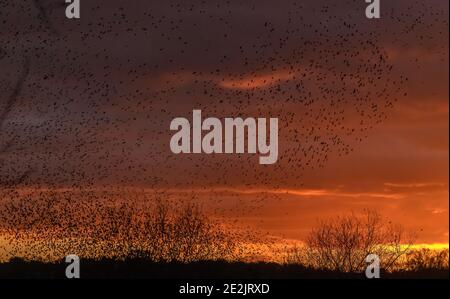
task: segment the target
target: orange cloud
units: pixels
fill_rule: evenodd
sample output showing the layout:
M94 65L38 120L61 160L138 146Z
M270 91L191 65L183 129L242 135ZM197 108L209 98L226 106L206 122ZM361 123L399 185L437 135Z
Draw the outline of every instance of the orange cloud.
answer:
M222 87L230 89L240 89L244 90L258 88L262 88L269 87L281 82L285 82L291 80L295 78L295 73L287 71L276 71L269 74L251 75L244 75L237 79L224 79L218 84Z

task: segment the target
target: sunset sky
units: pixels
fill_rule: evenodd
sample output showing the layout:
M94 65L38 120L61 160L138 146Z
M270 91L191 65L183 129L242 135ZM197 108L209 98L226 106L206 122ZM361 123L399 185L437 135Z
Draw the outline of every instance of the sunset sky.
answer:
M281 240L302 240L318 220L346 213L373 209L417 235L416 244L448 244L449 193L448 4L446 0L412 1L383 1L381 20L365 19L365 1L282 1L274 7L273 1L127 1L84 1L80 20L65 20L62 8L48 3L46 18L30 1L1 4L0 84L1 104L6 103L28 60L30 67L17 102L5 122L0 142L13 141L13 147L5 153L2 175L10 179L30 170L30 176L16 188L67 188L75 193L81 188L139 188L148 192L162 192L172 199L201 201L215 218L257 231ZM193 109L201 109L206 117L279 117L279 161L273 165L259 165L255 155L174 155L169 149L170 121L176 117L191 118ZM123 189L121 197L127 197L127 189Z

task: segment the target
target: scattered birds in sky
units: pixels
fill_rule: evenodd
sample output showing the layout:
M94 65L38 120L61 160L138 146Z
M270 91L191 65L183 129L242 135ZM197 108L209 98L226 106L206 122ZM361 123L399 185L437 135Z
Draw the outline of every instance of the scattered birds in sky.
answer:
M398 69L390 51L435 44L447 33L448 23L445 11L427 9L427 4L420 1L400 1L404 5L384 11L382 23L365 20L363 6L351 1L282 1L274 7L273 1L208 1L204 0L174 1L84 1L80 20L67 20L64 16L65 5L60 0L2 1L0 7L0 160L0 189L16 196L19 188L68 188L75 191L104 186L117 186L164 190L167 198L173 189L193 189L183 200L196 200L199 192L222 186L282 188L288 186L303 187L302 178L312 171L320 171L329 161L351 153L386 119L398 100L407 97L408 76ZM274 166L256 166L253 155L173 155L169 149L170 121L176 117L188 117L193 109L201 109L206 117L279 117L279 160ZM262 193L249 201L217 199L209 210L219 215L246 215L259 210L272 195ZM53 195L39 197L46 204L38 209L49 209L41 215L59 215L51 220L53 225L69 213L70 199L60 212L53 212ZM7 221L25 221L20 214ZM80 193L74 191L73 199L81 200ZM446 48L437 48L436 52L445 55ZM34 225L27 214L27 225ZM25 196L34 206L39 204Z

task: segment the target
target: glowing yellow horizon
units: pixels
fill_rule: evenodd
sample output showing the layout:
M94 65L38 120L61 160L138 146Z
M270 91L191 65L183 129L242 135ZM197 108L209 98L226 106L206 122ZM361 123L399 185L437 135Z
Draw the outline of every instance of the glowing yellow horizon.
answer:
M416 244L411 245L411 249L425 249L440 250L449 249L449 243L420 243Z

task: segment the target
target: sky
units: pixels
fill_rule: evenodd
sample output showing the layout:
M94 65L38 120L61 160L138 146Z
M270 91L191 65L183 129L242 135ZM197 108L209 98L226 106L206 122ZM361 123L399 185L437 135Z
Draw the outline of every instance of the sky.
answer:
M318 220L346 213L372 209L417 234L416 243L448 243L448 1L382 1L381 20L369 20L364 16L365 1L276 1L192 1L82 1L81 19L64 19L64 8L55 1L30 1L1 4L0 57L1 107L5 108L21 77L24 81L0 131L0 144L12 143L1 155L2 181L9 181L27 172L26 179L14 188L70 188L76 195L79 188L123 188L122 195L127 197L128 188L140 188L146 192L164 191L165 196L181 200L192 199L205 203L215 217L286 240L302 240ZM194 109L201 109L205 117L279 117L279 159L275 165L259 165L257 155L174 155L169 149L170 121L176 117L190 118Z

